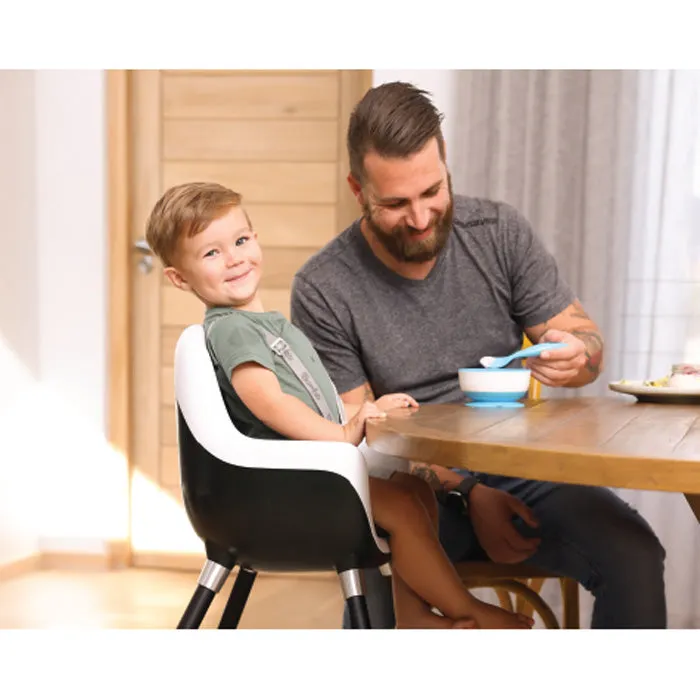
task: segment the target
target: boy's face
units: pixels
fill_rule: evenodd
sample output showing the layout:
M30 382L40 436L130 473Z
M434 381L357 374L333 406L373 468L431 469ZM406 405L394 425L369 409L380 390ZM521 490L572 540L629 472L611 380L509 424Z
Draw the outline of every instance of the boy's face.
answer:
M234 206L229 212L214 221L196 236L183 238L179 241L173 266L166 268L164 272L175 286L186 291L191 291L209 307L225 306L254 311L262 308L257 294L261 273L262 254L256 235L251 229L243 209Z

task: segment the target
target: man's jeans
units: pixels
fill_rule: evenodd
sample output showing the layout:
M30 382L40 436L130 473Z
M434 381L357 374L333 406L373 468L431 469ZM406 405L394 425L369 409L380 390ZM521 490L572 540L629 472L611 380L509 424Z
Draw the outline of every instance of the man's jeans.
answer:
M482 483L508 492L519 498L531 508L540 522L540 529L534 533L523 522L515 521L523 535L536 535L542 538L538 550L527 562L555 574L576 579L595 596L591 628L666 628L666 608L664 584L664 550L651 528L639 514L607 488L540 482L480 474ZM469 519L452 510L440 507L440 539L450 559L456 561L488 559L478 542ZM389 628L395 627L390 579L373 569L365 571L365 588L372 627ZM343 627L350 627L347 607L343 619Z

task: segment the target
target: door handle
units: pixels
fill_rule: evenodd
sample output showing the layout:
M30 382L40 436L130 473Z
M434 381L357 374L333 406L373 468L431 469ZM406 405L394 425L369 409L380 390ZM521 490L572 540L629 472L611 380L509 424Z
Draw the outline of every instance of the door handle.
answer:
M151 272L153 268L153 258L152 251L144 238L134 241L133 245L134 249L141 254L141 258L138 263L138 268L143 274L147 274Z

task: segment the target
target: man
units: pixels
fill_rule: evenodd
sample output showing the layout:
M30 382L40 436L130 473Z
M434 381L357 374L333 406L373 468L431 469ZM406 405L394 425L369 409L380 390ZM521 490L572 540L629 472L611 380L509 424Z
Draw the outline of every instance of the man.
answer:
M600 331L559 274L555 262L526 221L512 206L483 199L452 195L439 114L425 92L405 83L390 83L371 89L354 109L348 129L349 183L364 215L306 263L295 276L292 293L292 320L312 340L344 400L355 404L385 393L406 392L422 403L462 400L457 377L458 367L478 366L480 356L504 356L518 349L524 332L532 342L565 341L566 347L527 360L533 377L551 387L579 387L596 380L602 368L603 342ZM440 465L413 464L411 469L433 483L442 502L440 530L442 544L453 561L488 558L503 563L529 562L557 575L575 578L596 597L591 625L598 628L665 627L664 550L648 524L609 489L538 482L452 470ZM393 626L388 585L375 574L367 572L367 592L373 626Z

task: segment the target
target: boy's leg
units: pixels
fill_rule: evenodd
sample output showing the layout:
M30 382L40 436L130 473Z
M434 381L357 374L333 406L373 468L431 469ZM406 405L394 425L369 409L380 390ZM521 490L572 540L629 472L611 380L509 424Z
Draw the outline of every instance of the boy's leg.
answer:
M396 627L400 629L452 629L456 628L473 629L479 627L473 618L463 618L459 620L454 620L433 612L429 606L411 590L395 571L392 576L394 599L395 614L397 621Z
M369 483L373 514L378 524L389 532L392 552L392 567L413 591L416 595L454 620L473 617L479 626L486 628L528 628L532 621L525 616L511 613L478 600L464 586L459 576L440 545L436 530L416 489L403 484L371 477Z
M453 628L456 621L434 613L429 605L414 593L395 571L392 576L395 613L398 628L431 628L440 629ZM437 536L438 526L438 506L434 491L426 482L410 474L403 472L394 472L391 477L392 482L401 484L415 492L422 502ZM476 624L472 618L459 621L459 626L465 628L475 628Z
M403 472L394 472L391 476L390 481L400 484L409 489L419 498L425 508L431 522L437 533L439 526L439 515L437 498L433 489L427 482L409 473Z

